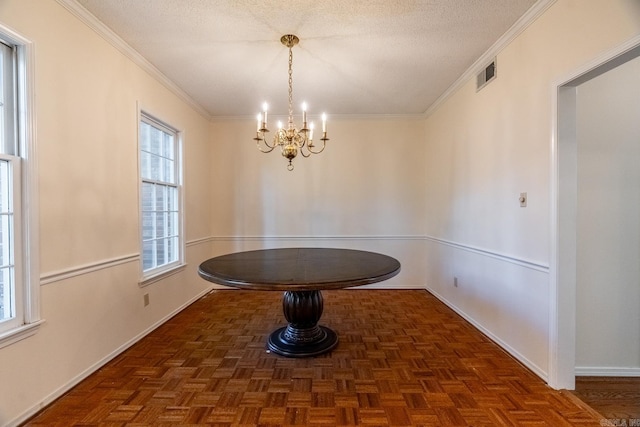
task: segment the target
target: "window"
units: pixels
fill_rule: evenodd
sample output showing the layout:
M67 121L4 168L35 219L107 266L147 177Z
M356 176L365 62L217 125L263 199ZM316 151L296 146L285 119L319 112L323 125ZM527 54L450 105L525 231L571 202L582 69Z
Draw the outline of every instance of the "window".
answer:
M30 251L33 242L37 242L37 205L36 188L37 176L31 160L35 149L35 142L32 137L35 126L32 113L32 88L33 75L30 65L32 52L29 42L0 24L0 347L8 345L34 333L41 322L39 316L39 275L37 269L37 250Z
M141 193L141 234L143 279L150 278L181 265L183 261L182 202L181 197L181 162L179 136L176 130L142 112L139 131Z
M16 220L16 212L19 212L20 198L15 196L20 194L20 187L19 160L13 156L7 156L3 154L0 158L0 322L4 329L9 329L21 323L20 311L21 289L20 285L16 286L19 281L20 261L20 254L15 250L20 248L16 243L20 241L19 224Z
M0 132L2 140L0 155L0 322L3 330L11 329L19 318L16 312L16 292L20 287L16 288L15 241L18 237L15 232L15 210L19 207L20 199L14 200L14 195L20 191L20 178L16 180L14 172L19 161L14 155L16 151L14 126L15 120L14 95L14 79L13 48L0 42Z

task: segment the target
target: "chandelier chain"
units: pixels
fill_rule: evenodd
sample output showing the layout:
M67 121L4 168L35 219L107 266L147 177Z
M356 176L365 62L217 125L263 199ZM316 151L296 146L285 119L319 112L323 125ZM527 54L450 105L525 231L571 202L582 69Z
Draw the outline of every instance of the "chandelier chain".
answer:
M288 110L289 116L289 125L290 129L293 125L293 121L292 96L292 68L293 58L292 49L293 48L289 47L289 63L288 76L289 74L288 81L289 91L288 104L289 112Z

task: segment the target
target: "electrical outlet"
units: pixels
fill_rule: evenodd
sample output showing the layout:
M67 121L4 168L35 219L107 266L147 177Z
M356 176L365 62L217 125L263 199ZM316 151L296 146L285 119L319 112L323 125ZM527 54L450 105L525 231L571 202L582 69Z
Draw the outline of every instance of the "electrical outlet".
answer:
M143 295L144 307L145 305L145 307L149 305L150 301L149 300L149 294L147 293Z
M453 283L454 287L458 287L458 278L454 276L454 278Z

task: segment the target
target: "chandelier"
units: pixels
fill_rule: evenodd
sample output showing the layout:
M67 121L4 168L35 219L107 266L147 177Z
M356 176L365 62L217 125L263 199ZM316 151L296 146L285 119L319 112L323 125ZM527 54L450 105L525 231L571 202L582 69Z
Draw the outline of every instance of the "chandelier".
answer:
M279 41L289 49L288 74L288 124L286 128L283 128L282 123L278 121L278 129L273 138L272 143L269 143L266 134L270 131L267 127L267 114L268 106L265 102L263 105L263 112L257 115L257 130L255 140L259 150L264 153L269 153L279 146L282 156L289 160L287 168L290 172L294 168L292 161L299 153L304 157L308 157L312 154L320 154L325 148L327 140L328 141L326 129L326 114L322 113L322 136L320 139L321 143L318 147L314 143L313 138L314 126L313 122L307 123L306 103L302 104L302 127L298 130L293 121L292 96L292 66L293 60L292 47L299 43L299 39L296 35L283 35Z

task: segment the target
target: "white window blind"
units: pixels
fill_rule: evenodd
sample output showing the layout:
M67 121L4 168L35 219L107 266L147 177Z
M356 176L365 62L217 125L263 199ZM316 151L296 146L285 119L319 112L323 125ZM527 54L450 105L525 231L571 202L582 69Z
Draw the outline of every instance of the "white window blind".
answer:
M181 263L182 251L180 184L180 167L179 144L177 132L173 129L143 114L140 125L140 148L142 259L143 276L148 276L172 267Z

